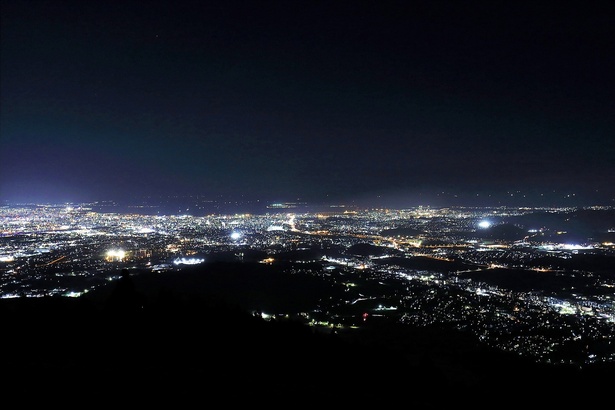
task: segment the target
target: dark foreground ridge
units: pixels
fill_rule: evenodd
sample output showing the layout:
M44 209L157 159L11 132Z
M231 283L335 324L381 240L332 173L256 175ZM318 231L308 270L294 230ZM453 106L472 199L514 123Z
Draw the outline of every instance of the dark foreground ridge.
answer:
M560 405L601 403L610 392L615 380L613 366L599 366L584 369L539 365L515 356L483 349L459 333L435 327L416 329L392 323L376 323L349 335L318 331L302 323L290 320L264 320L225 298L202 293L180 292L173 288L151 286L144 292L145 282L134 282L127 276L95 297L67 298L61 297L6 299L0 301L0 318L2 322L2 399L13 403L80 404L172 405L179 407L192 404L211 406L266 405L274 408L301 405L380 405L386 408L399 405L411 408L441 408L448 406L470 405L474 408L493 408L500 405Z

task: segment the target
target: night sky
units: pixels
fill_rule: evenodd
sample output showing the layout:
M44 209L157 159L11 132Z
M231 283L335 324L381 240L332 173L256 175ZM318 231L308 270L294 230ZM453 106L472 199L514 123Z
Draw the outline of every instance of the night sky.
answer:
M396 205L426 204L436 198L491 205L514 199L530 206L537 198L552 202L615 205L615 3L610 1L557 2L375 1L23 1L1 0L1 71L0 200L58 202L134 199L151 196L233 197L269 201L387 201Z

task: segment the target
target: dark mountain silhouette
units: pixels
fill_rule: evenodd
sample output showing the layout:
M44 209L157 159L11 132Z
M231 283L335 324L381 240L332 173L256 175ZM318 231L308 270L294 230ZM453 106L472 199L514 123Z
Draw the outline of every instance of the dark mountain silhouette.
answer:
M293 261L313 261L321 259L325 252L320 249L309 248L307 249L300 249L276 253L273 257L277 260L292 262Z
M394 249L367 243L358 243L352 245L347 248L346 253L350 255L361 257L377 256L390 255L401 254L399 251Z
M544 229L549 233L560 233L549 236L549 240L559 242L582 242L586 241L590 238L596 239L598 238L603 239L612 238L614 235L608 235L608 230L615 228L615 210L611 209L580 209L568 212L536 212L510 218L509 222L517 225L522 226L526 229Z
M473 268L469 265L459 261L453 261L422 256L417 256L413 257L394 257L376 260L372 262L378 265L395 265L406 268L421 270L428 270L444 272L451 272L469 269Z
M497 286L517 292L531 292L540 289L548 293L555 293L562 294L576 288L581 289L586 286L593 289L595 284L594 280L558 274L557 272L539 272L530 270L520 269L495 268L493 269L469 272L460 274L460 277L468 278L485 283Z
M542 268L571 271L592 272L602 277L615 279L615 256L609 255L598 255L590 253L577 253L568 258L563 258L555 256L547 256L536 258L529 262L527 266Z
M504 223L502 224L494 225L486 229L478 231L478 237L495 240L500 240L511 241L518 240L522 239L528 235L526 230L523 229L518 226L511 224Z
M381 235L387 237L413 237L419 235L424 234L424 232L411 227L397 227L399 228L385 229L380 232Z
M599 402L612 383L613 367L604 365L583 369L535 364L514 354L507 354L482 347L469 335L438 325L420 328L383 321L371 321L356 331L339 333L315 329L301 322L281 317L266 321L240 304L250 289L270 289L271 293L292 293L285 298L295 298L300 294L312 299L330 284L293 275L284 280L273 265L214 263L210 265L164 274L132 274L127 277L135 288L128 292L119 292L127 299L136 298L138 309L131 303L110 305L109 301L117 297L118 282L80 298L49 297L0 300L0 317L2 324L3 377L2 390L3 398L12 402L58 404L68 401L82 405L170 405L182 407L190 405L217 406L220 402L281 407L300 405L369 405L390 407L402 404L411 408L431 409L472 404L474 408L493 408L494 403L560 405L582 400L585 405ZM298 279L293 292L291 282Z
M237 249L230 251L222 251L210 252L203 256L209 262L235 262L239 261L248 262L258 262L266 258L267 254L265 251L238 247Z

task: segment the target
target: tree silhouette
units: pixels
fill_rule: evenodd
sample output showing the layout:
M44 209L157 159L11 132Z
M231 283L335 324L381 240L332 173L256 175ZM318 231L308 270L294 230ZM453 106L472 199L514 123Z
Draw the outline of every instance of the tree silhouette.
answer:
M137 312L143 308L143 298L137 291L128 269L124 268L122 270L120 279L118 280L107 301L107 308L110 312L129 314Z

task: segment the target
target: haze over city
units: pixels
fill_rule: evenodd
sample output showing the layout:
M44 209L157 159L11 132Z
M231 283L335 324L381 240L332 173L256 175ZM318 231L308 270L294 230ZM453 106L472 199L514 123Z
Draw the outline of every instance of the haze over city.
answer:
M281 201L345 202L379 206L438 205L613 205L615 181L615 94L614 5L609 2L576 2L554 5L546 2L346 1L146 1L5 1L1 3L0 196L1 201L51 203L111 200L127 202L171 196Z

